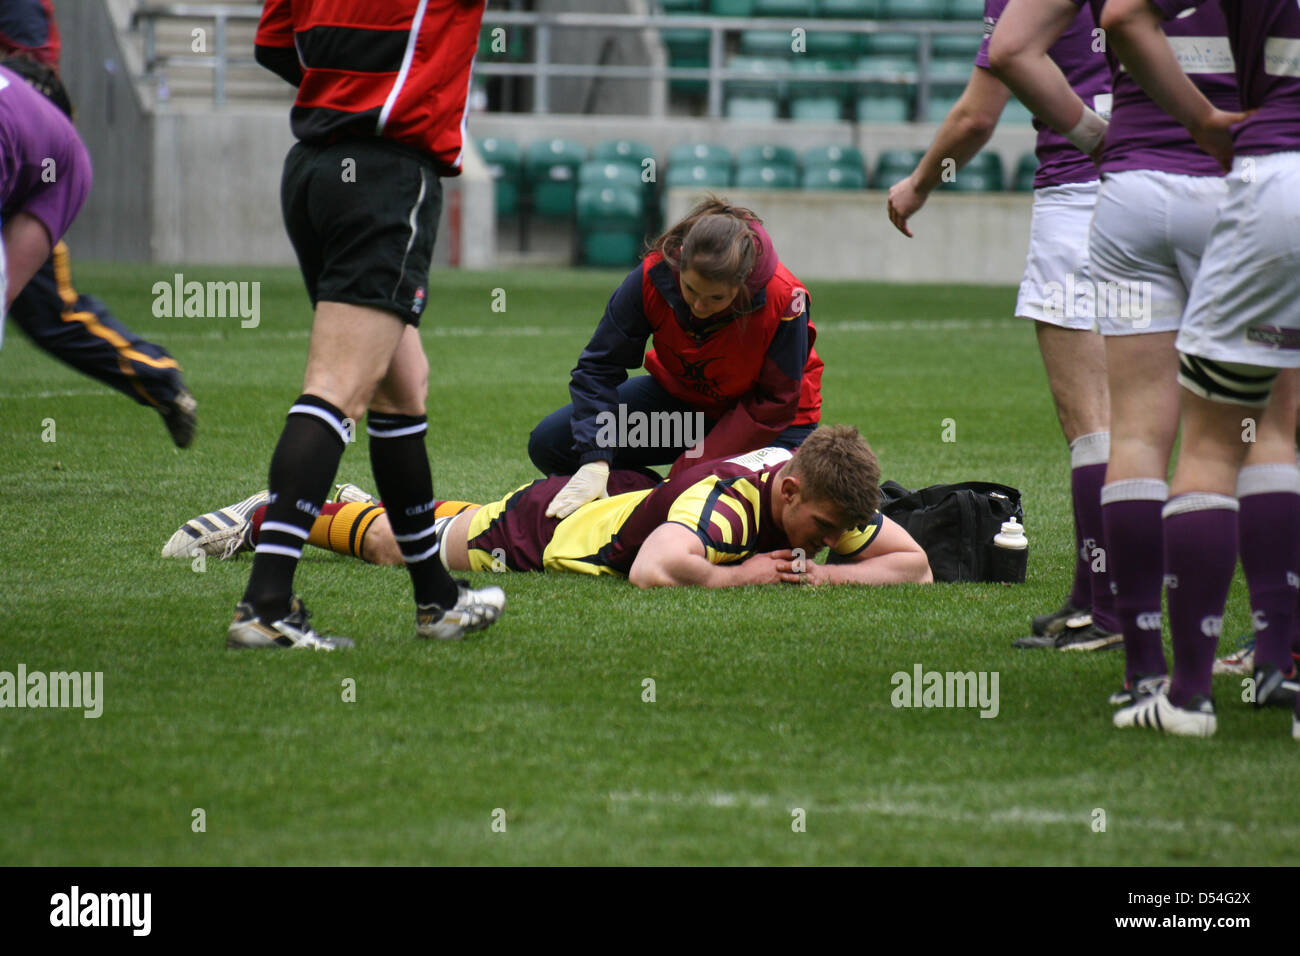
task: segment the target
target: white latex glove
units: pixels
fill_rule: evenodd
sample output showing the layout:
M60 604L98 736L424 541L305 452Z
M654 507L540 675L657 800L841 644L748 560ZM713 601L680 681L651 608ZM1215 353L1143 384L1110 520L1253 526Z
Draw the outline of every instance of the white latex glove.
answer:
M610 469L609 462L598 460L584 465L575 473L551 501L546 510L546 516L564 518L571 514L583 505L597 499L608 497L606 487Z

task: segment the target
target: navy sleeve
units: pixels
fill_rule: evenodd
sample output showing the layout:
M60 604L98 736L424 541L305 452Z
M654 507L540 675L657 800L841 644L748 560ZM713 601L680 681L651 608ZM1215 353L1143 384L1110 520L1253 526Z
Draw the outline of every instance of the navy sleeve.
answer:
M641 366L644 360L646 343L651 331L644 309L642 294L642 270L639 266L624 281L612 295L594 334L571 373L570 392L574 410L571 425L575 449L579 455L580 465L598 460L613 461L614 449L597 448L596 438L599 427L596 418L601 411L613 411L617 400L617 389L627 378L627 370Z

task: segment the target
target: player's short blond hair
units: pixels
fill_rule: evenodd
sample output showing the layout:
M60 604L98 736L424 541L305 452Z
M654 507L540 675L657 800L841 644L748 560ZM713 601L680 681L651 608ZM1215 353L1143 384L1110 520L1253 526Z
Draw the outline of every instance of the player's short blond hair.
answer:
M799 479L802 496L805 500L828 502L843 512L850 525L859 525L870 519L878 510L881 498L879 484L881 471L877 458L854 426L834 425L818 427L796 451L791 462L791 473Z

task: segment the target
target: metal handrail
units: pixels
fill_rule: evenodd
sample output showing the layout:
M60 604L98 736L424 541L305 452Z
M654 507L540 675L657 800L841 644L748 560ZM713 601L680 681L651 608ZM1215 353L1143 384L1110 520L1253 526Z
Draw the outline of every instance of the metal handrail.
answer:
M975 24L957 21L857 20L805 18L743 18L700 15L638 15L597 13L496 11L488 9L483 18L484 26L519 26L535 30L535 57L531 63L511 63L477 60L475 69L478 76L527 76L535 79L533 113L549 113L549 80L553 78L593 78L640 79L658 82L677 80L707 80L707 115L712 119L722 117L724 83L741 81L804 84L875 83L917 85L918 112L924 112L934 80L930 72L933 37L941 35L973 35ZM758 73L723 67L727 33L758 30L792 32L798 28L810 33L848 33L866 36L879 33L910 33L918 36L917 69L913 71L863 71ZM260 9L216 3L145 4L134 12L131 25L143 27L146 72L152 73L157 65L179 64L214 68L214 103L225 104L226 64L255 62L252 57L227 57L226 25L230 20L260 20ZM552 30L557 29L663 30L696 29L709 31L709 67L611 66L553 63L551 50ZM156 55L156 20L164 18L213 18L216 29L214 56L161 58Z

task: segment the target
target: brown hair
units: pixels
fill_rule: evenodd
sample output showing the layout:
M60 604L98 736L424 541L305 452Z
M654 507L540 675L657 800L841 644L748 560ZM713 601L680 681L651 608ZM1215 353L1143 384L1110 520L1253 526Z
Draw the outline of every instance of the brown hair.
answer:
M791 473L799 479L803 499L829 502L843 512L850 524L857 525L869 520L878 510L881 498L879 484L881 472L877 458L855 427L846 425L820 426L798 448L790 463Z
M737 297L742 305L748 304L749 296L745 284L758 257L758 241L749 223L762 223L750 209L732 205L717 196L710 195L689 212L687 216L671 227L654 241L650 250L660 252L670 267L679 274L686 269L695 270L704 280L721 282L741 289Z

